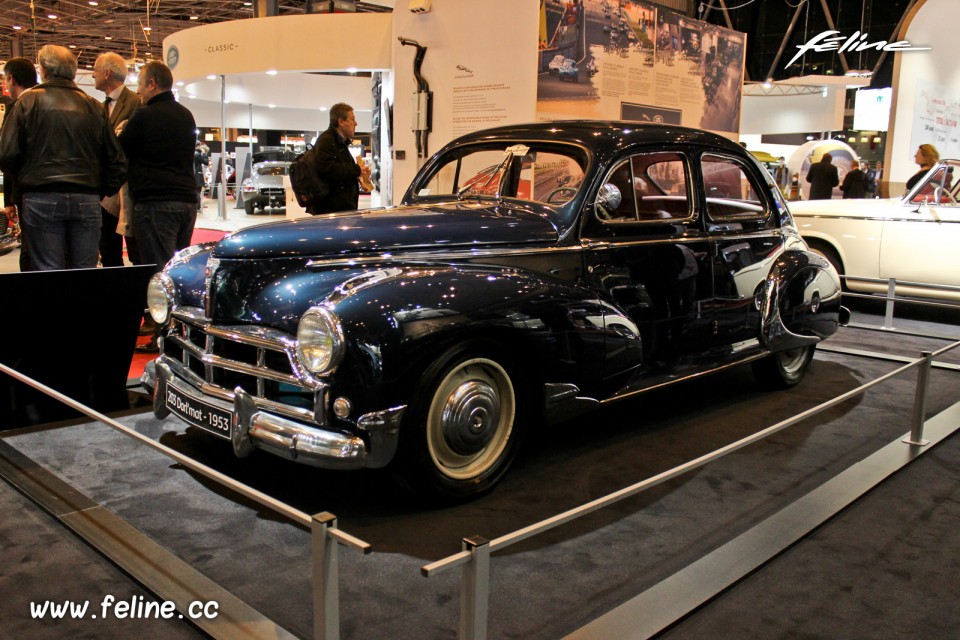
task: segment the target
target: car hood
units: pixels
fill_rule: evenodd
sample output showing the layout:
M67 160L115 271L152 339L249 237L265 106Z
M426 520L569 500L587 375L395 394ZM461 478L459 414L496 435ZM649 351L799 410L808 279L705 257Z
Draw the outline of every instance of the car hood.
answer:
M214 257L227 259L280 258L319 256L331 258L358 254L393 252L403 249L434 249L452 247L477 247L504 244L553 243L558 240L558 231L546 211L487 202L453 202L421 207L411 206L318 216L252 227L233 234L221 241L214 250Z

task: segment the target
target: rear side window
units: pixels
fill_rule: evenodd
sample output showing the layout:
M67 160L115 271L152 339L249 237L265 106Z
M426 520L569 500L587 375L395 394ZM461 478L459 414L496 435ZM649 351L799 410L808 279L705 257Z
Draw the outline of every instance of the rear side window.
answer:
M763 199L759 196L760 188L752 176L739 161L723 156L703 154L701 163L706 201L707 214L712 220L747 219L766 218L767 212Z
M610 173L605 182L614 186L620 194L619 206L597 207L597 215L600 219L611 222L656 222L688 218L691 214L689 195L687 166L681 154L671 152L638 153L618 163Z

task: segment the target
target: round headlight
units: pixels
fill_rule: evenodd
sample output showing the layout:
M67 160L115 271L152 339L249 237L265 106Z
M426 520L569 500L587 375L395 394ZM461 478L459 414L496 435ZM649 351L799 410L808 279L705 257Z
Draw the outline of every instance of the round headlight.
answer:
M149 282L147 290L147 307L152 318L157 325L162 325L166 323L169 318L171 308L172 308L174 296L174 285L172 279L165 272L161 272L154 275Z
M311 373L320 373L328 370L339 364L344 345L342 328L338 319L334 313L323 307L311 307L302 317L299 323L297 331L297 355L302 366Z

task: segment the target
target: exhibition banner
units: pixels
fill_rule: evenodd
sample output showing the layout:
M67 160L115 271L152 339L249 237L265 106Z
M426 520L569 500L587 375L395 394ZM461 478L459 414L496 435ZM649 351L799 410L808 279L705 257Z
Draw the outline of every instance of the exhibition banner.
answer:
M541 120L576 118L633 120L697 127L738 136L746 34L683 16L637 0L541 0L537 113Z
M960 89L937 84L918 78L916 82L913 126L911 147L915 149L922 144L932 144L938 149L941 158L960 158L960 93Z

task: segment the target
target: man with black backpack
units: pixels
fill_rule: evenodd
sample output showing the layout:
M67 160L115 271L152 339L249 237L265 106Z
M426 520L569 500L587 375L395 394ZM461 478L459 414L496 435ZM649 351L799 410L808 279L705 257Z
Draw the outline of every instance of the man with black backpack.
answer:
M361 177L369 179L371 169L358 165L349 150L357 125L353 108L346 103L336 103L330 110L329 127L318 138L313 148L303 155L303 163L296 162L295 164L310 168L321 184L312 187L313 195L306 197L306 212L314 215L341 211L354 210L358 207L359 197L359 181ZM297 192L296 167L291 166L291 180ZM301 195L298 190L298 200Z

